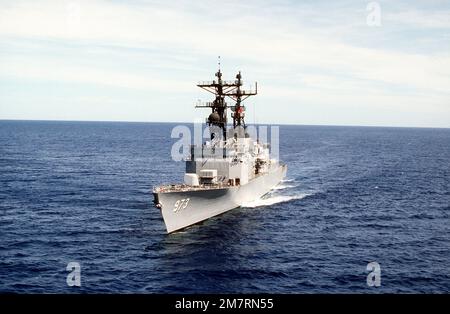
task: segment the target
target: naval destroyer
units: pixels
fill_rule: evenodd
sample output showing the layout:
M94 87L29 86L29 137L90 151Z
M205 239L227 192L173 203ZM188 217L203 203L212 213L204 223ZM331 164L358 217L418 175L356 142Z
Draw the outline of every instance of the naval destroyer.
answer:
M243 83L240 72L236 75L236 79L231 81L223 81L220 66L218 71L215 75L215 80L207 82L200 82L197 86L213 94L215 98L212 102L208 102L195 106L202 108L209 108L213 110L206 120L210 133L211 139L199 145L190 145L190 155L185 159L186 167L184 178L184 183L158 186L153 189L154 203L156 207L160 209L168 233L179 230L241 206L245 203L257 200L266 194L284 178L287 170L287 166L270 157L270 145L251 138L247 132L247 128L245 124L245 106L241 103L249 97L257 94L257 82L254 90L246 91L242 89ZM233 126L228 127L227 112L230 108ZM233 101L230 105L225 100Z

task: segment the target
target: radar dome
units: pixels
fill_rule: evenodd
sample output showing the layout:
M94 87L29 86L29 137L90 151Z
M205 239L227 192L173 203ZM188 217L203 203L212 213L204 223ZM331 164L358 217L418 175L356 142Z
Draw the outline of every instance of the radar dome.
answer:
M211 123L216 123L220 122L220 115L216 112L214 112L210 114L208 120Z

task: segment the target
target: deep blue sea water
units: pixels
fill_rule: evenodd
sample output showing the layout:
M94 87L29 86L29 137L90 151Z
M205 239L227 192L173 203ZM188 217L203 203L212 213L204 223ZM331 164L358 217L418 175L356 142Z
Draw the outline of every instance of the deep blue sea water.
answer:
M78 292L197 293L325 293L450 292L450 129L295 126L281 126L281 159L289 166L287 180L260 202L234 210L178 233L167 235L159 211L152 206L151 187L160 183L182 181L184 164L171 161L170 152L174 140L169 137L174 124L85 122L0 121L0 292L74 293ZM73 260L81 264L81 287L68 287L66 265ZM381 287L368 287L366 265L374 260L381 265Z

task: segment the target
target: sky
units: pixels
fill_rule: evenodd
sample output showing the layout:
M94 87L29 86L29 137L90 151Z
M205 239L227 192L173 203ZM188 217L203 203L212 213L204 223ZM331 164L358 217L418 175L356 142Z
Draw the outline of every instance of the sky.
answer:
M241 70L246 89L258 81L258 95L245 101L248 123L430 127L450 127L450 1L290 1L286 0L206 1L115 1L99 0L43 1L0 0L0 119L186 122L205 117L208 113L205 109L193 109L198 100L211 101L211 95L196 86L198 82L214 79L219 55L224 78L232 80Z

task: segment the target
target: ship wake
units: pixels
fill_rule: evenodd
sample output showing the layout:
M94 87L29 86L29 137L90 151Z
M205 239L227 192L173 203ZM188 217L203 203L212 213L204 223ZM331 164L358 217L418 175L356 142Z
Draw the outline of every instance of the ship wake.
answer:
M271 190L281 190L295 188L298 186L296 185L281 183L280 184L276 186Z
M248 208L253 208L267 206L273 205L275 204L289 202L289 201L302 199L310 195L312 195L304 193L306 194L292 195L294 196L276 195L269 195L269 197L259 199L254 201L248 202L242 204L241 207Z

